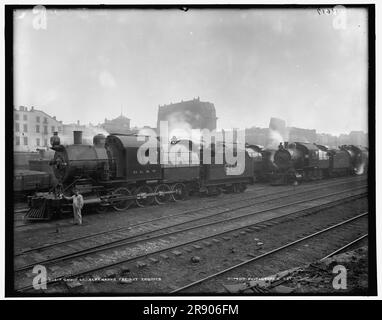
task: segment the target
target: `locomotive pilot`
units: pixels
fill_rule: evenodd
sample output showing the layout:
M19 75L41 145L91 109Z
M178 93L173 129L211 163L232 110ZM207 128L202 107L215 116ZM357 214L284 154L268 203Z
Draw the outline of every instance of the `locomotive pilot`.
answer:
M79 193L78 189L74 188L73 191L74 195L70 197L68 197L64 196L65 199L69 200L73 200L73 208L74 220L74 224L82 225L82 218L81 211L84 203L83 198L84 197L80 194Z

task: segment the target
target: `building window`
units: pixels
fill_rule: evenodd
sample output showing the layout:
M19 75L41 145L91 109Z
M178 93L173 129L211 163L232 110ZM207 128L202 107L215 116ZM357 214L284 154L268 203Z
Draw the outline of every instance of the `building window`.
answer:
M18 132L20 131L20 128L19 123L15 123L15 131Z
M27 121L27 115L25 113L23 116L23 120L26 121Z
M44 126L44 134L48 134L48 127L46 126Z
M40 116L36 116L36 122L39 123L40 123Z
M62 129L59 125L58 130L58 132L61 132Z
M28 145L28 137L24 137L23 139L24 141L24 145Z
M20 145L20 137L18 136L15 137L16 145Z
M44 146L48 146L48 139L44 139Z
M28 130L27 131L28 127L27 129L27 124L24 124L23 127L23 132L27 132Z
M44 123L48 123L48 120L45 116L44 119Z
M40 146L40 139L38 138L36 138L36 145L39 146Z
M55 126L53 126L52 125L51 130L52 133L55 132Z
M40 126L38 125L36 125L36 133L40 133Z
M19 120L19 114L17 113L14 114L14 119L17 120Z

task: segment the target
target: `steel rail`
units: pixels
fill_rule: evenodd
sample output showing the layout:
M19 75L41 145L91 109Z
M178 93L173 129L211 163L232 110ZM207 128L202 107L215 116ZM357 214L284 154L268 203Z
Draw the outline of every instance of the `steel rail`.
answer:
M236 269L242 266L269 256L280 251L299 243L312 238L339 227L368 215L368 212L366 212L361 214L354 217L331 226L304 237L300 239L296 240L274 249L267 252L256 257L252 258L230 267L198 280L176 289L169 293L176 293L184 290L216 277L235 269Z
M126 226L115 228L78 237L32 248L24 250L18 252L14 255L15 257L24 255L24 254L35 251L39 251L56 246L69 243L110 233L117 232L130 229L134 227L140 226L167 219L198 212L221 207L221 205L213 205L200 208L183 211L179 213L164 216L142 222ZM296 195L314 191L320 191L316 187L308 190L304 190L296 193L295 190L285 190L267 195L261 195L254 197L245 199L241 199L234 201L230 203L238 203L244 201L248 201L258 199L263 197L274 196L284 193L286 194L276 199L286 198L292 195ZM252 203L229 209L225 209L222 211L208 216L195 219L187 221L186 223L210 217L217 214L221 214L248 207L259 204L262 204L274 200L276 198L272 198L263 201ZM336 184L330 184L330 186L337 186L345 183L343 182ZM178 223L161 229L179 225ZM360 188L367 186L365 184L364 186L360 186ZM160 231L161 227L160 229L154 231ZM321 187L323 185L318 185Z
M197 225L169 232L165 232L158 235L154 235L143 239L139 239L143 236L167 229L199 220L207 219L208 217L203 217L187 222L182 222L175 225L154 230L112 241L74 252L43 260L19 267L14 271L17 272L24 271L33 267L37 264L49 264L58 261L62 261L95 253L141 242L145 242L164 237L200 228L235 220L277 209L295 205L301 203L312 201L343 193L349 192L349 190L338 192L337 193L299 201L284 205L249 213L239 216ZM346 198L335 200L333 202L343 201L348 198L352 198L361 196L367 193L363 193L361 194L353 195ZM326 204L314 206L319 207L325 206ZM273 218L263 221L264 222L271 221ZM236 229L241 229L246 227L240 227ZM219 214L214 214L209 217L213 216ZM230 229L234 231L235 229Z
M206 217L201 217L190 221L177 223L171 226L158 229L141 233L141 234L131 236L101 244L72 253L67 254L33 263L17 268L15 272L23 271L31 268L38 264L47 264L58 261L63 261L68 259L90 254L93 253L116 248L126 245L130 245L138 242L147 241L191 230L201 228L208 226L227 222L244 218L277 209L293 206L301 203L313 201L331 196L332 196L362 189L359 186L358 188L350 189L330 194L298 201L288 204L281 205L267 209L265 209L258 211L252 212L238 216L210 222L173 231L151 236L140 240L139 237L146 236L153 233L178 226L209 218L215 216L226 213L227 212L222 212L210 215ZM130 239L139 238L135 240Z
M355 182L362 182L363 179L364 181L364 176L355 176L357 177L335 178L334 178L329 181L324 183L319 183L322 181L320 180L319 179L318 184L315 180L314 183L309 183L308 186L313 188L317 186L333 186L350 183L354 181ZM217 207L216 205L212 205L214 206L201 207L203 208L189 210L179 214L183 214L201 210L206 209ZM242 201L246 201L252 199L251 197L245 197L245 198L236 200L232 203L234 203ZM290 191L288 190L284 190L282 191L281 191L265 195L261 196L275 195L286 192ZM15 226L15 228L27 227L31 224L22 224L22 225ZM266 189L266 187L262 188L258 188L253 190L254 191L261 191ZM28 208L25 210L27 211L30 209ZM171 215L167 216L166 217L171 217ZM71 206L69 205L67 204L67 206ZM112 230L110 231L114 231L116 230Z
M365 234L358 238L353 241L352 241L344 246L326 256L319 260L322 261L333 256L346 249L349 247L350 247L356 243L360 242L362 240L367 237L368 237L368 234Z
M74 274L70 274L71 278L94 272L126 263L133 261L138 259L147 257L149 255L153 255L157 254L194 243L219 236L239 230L257 226L272 221L285 218L286 217L298 214L305 211L319 208L325 206L325 207L329 204L323 204L308 208L304 208L297 211L280 216L269 219L244 226L236 227L236 228L217 233L200 238L184 242L183 243L160 249L149 253L143 254L130 258L107 264L107 265L97 267L78 272ZM51 281L47 281L46 284L59 282L67 276L61 276ZM19 291L23 291L28 290L33 288L33 286L27 286L16 289ZM333 203L339 201L344 200L347 198L333 201ZM338 205L337 203L332 206ZM128 243L123 245L130 244Z

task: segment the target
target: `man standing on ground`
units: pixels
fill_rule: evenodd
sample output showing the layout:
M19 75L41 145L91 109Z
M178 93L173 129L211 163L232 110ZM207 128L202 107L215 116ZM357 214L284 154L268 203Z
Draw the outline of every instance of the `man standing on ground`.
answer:
M74 188L73 191L74 195L70 197L66 197L64 196L65 199L70 200L72 199L73 201L73 208L74 220L74 224L82 225L82 218L81 211L84 203L83 198L81 194L79 194L78 189Z

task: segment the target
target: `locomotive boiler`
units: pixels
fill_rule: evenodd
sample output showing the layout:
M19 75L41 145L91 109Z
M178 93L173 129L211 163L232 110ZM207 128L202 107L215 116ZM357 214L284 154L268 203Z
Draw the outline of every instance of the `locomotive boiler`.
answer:
M283 184L300 181L308 181L322 178L323 174L323 171L329 167L329 157L326 152L320 150L313 144L309 143L297 142L289 143L285 142L284 144L280 143L278 150L267 149L263 152L265 167L265 169L272 184Z
M74 131L74 144L72 145L65 146L55 143L51 146L55 152L54 157L50 164L52 166L55 177L62 183L68 183L73 182L76 177L84 176L98 180L107 180L109 173L109 160L104 142L104 136L102 135L95 136L93 140L93 145L86 145L82 144L82 131Z
M296 180L296 172L293 165L292 158L292 153L283 146L280 146L278 150L265 148L262 152L263 160L263 165L262 169L263 175L267 181L274 185L291 183L292 181Z

